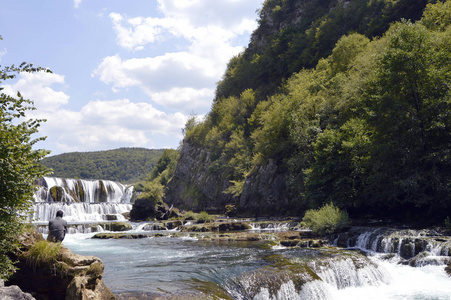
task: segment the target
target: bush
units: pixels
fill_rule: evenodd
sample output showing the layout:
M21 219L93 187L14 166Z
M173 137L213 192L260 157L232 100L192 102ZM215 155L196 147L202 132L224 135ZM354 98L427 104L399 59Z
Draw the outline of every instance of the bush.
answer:
M185 212L183 215L183 219L186 221L187 220L195 220L196 216L196 214L192 211L187 211L189 212Z
M301 224L304 227L309 227L315 233L320 235L333 233L342 228L348 226L349 222L348 216L346 212L342 211L331 203L325 205L321 208L317 210L307 210Z
M203 211L199 213L196 218L199 223L203 223L212 221L213 219L214 221L214 217L208 214L207 212Z
M57 260L60 255L61 247L61 243L54 243L44 240L38 242L29 249L27 256L27 262L35 271L37 267L40 267L52 264L57 261Z

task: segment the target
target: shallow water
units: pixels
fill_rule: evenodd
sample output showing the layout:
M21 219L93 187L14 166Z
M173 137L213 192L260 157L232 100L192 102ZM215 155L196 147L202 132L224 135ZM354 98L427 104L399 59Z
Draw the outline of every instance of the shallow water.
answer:
M258 268L265 264L262 258L270 253L268 250L239 243L226 243L202 242L188 238L169 238L163 237L139 239L113 240L88 239L93 235L79 234L67 235L63 244L75 253L85 255L92 255L101 258L105 265L104 281L114 293L133 292L176 292L180 289L185 289L194 280L205 281L220 284L242 273Z
M318 250L294 249L265 249L254 243L206 242L188 238L173 238L163 237L139 239L112 239L108 240L90 239L93 234L71 234L66 236L63 244L77 254L98 256L105 264L104 282L114 293L137 292L155 295L183 294L188 290L206 290L210 291L222 288L235 299L312 299L331 300L378 299L447 300L451 300L451 280L444 271L444 266L428 266L415 268L398 264L394 261L381 260L377 255L370 258L384 274L384 280L371 282L363 285L340 288L328 283L326 278L321 278L325 281L316 280L306 285L300 293L295 290L293 283L288 281L277 294L272 294L265 288L257 289L256 295L250 298L237 290L238 281L251 271L257 270L270 263L264 258L275 253L287 257L314 257ZM347 270L336 270L339 275L346 276Z

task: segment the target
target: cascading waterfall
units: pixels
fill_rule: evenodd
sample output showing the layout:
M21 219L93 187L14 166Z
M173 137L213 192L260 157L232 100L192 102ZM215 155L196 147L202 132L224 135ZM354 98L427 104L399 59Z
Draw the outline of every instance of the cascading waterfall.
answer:
M64 211L64 218L69 222L75 223L86 222L98 222L110 220L126 220L122 214L130 211L132 206L130 202L133 194L133 186L127 186L116 182L105 180L86 180L47 177L43 177L38 182L38 188L34 196L33 214L31 219L35 224L45 223L54 218L58 210Z
M357 248L368 252L371 254L392 254L394 259L401 263L408 264L412 266L439 265L448 264L451 260L451 239L443 237L433 230L399 230L388 228L363 228L355 227L347 233L337 237L334 242L337 246L349 248Z
M340 251L324 249L313 255L306 252L293 253L296 257L286 258L280 257L275 259L276 263L242 275L238 279L239 284L230 287L231 293L236 299L271 300L293 299L330 300L335 300L336 291L352 288L362 288L386 286L392 281L386 270L359 252L346 250Z

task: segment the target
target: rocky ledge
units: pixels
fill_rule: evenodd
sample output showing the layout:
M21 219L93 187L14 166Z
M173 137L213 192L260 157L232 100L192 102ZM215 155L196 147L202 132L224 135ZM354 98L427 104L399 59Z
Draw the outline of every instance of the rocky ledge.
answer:
M261 242L273 246L277 246L307 248L317 248L329 245L328 240L317 236L313 235L311 231L301 231L296 227L297 223L289 222L273 223L275 222L222 222L209 222L197 224L187 224L179 226L177 231L167 230L164 229L163 223L154 223L147 225L143 227L144 231L147 226L151 228L146 232L108 232L98 233L93 236L94 239L136 239L152 237L186 237L193 238L204 241L243 242ZM257 227L257 230L250 229Z
M11 299L61 300L65 299L70 300L106 300L115 299L114 295L104 283L102 279L104 268L104 264L99 258L91 256L83 256L75 254L62 245L56 259L38 264L30 264L29 254L29 250L40 241L44 241L42 235L35 230L30 230L20 237L20 244L17 250L18 270L6 283L7 286L18 286L23 291L34 296L30 298L24 298L17 294L17 297Z
M0 280L0 299L5 300L36 300L32 295L28 293L24 293L18 286L14 285L5 287L4 282L3 280Z

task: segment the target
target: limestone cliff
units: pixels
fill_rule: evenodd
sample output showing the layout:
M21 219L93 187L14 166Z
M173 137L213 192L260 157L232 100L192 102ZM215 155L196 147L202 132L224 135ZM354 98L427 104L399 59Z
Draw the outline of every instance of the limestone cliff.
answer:
M200 211L201 210L220 212L224 210L225 205L233 202L232 196L223 192L230 184L222 172L215 172L211 170L211 154L204 148L194 146L185 142L181 150L180 156L173 179L168 183L165 202L176 207L183 209Z
M166 197L165 202L169 204L183 209L199 211L204 210L212 212L223 213L227 204L236 205L237 211L241 213L255 215L271 213L281 213L281 207L286 207L287 201L287 194L285 185L286 175L283 169L271 160L267 165L254 168L253 172L247 177L241 196L238 198L223 192L231 185L224 172L211 170L212 162L210 153L204 148L192 145L188 143L184 143L174 176L167 186Z

